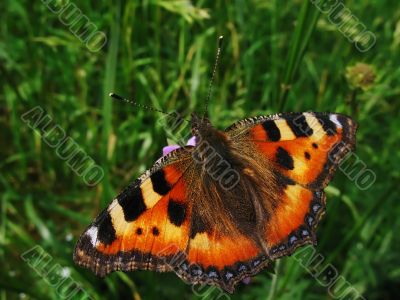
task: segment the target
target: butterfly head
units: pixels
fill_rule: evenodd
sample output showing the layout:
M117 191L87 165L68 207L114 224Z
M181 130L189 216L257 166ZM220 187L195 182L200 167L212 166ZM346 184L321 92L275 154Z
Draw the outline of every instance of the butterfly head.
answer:
M191 118L191 122L192 134L195 136L202 136L205 132L209 131L212 127L212 125L210 121L207 117L203 116L201 116L201 117L194 113L192 113Z
M219 130L212 126L211 122L207 117L203 116L199 116L195 114L192 114L191 124L192 128L192 135L196 137L196 145L197 151L195 155L199 161L206 161L213 156L216 152L225 157L228 150L228 136L224 132ZM211 147L215 150L210 152L203 149ZM209 154L211 157L208 157Z

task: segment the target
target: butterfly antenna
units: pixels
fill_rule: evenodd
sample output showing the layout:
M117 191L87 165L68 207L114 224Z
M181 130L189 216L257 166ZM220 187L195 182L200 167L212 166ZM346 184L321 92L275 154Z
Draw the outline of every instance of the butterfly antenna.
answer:
M109 95L111 97L115 99L123 101L134 105L138 107L140 107L146 110L154 111L162 114L171 116L176 117L176 115L172 113L168 113L150 106L149 106L135 102L135 101L128 99L127 99L116 94L111 92ZM191 122L190 121L183 118L181 119L185 121L187 122Z
M207 98L205 103L205 107L204 116L206 116L208 112L208 104L210 100L212 91L212 87L214 79L218 65L220 56L223 38L223 36L219 36L218 41L218 47L217 49L215 61L212 74L210 79L208 93Z

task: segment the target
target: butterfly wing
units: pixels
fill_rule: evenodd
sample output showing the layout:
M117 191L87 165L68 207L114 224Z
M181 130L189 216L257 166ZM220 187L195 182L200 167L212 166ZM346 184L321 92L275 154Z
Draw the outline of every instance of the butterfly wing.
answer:
M185 251L188 243L191 208L191 203L186 197L186 188L182 177L189 167L187 161L190 157L190 147L185 147L174 151L157 161L154 166L118 195L112 202L94 221L85 231L77 242L74 254L74 260L77 264L89 268L98 275L103 276L110 272L117 270L123 270L146 269L162 271L168 270L172 260L181 252Z
M236 284L245 278L253 276L272 263L266 254L252 240L245 236L240 234L226 234L222 235L215 231L211 230L210 234L205 233L192 239L188 250L187 257L180 272L187 270L183 274L183 278L192 283L209 284L215 285L232 294Z
M353 150L355 146L355 134L357 126L353 120L341 114L318 113L306 112L257 117L240 121L227 128L226 132L234 142L234 147L240 149L244 157L256 161L266 161L266 165L274 175L274 180L269 179L267 183L276 195L273 199L262 199L263 206L270 209L260 237L266 241L267 251L271 259L292 253L296 248L306 243L315 243L315 232L317 224L325 210L325 196L323 190L331 179L340 162L348 152Z
M306 113L293 113L251 118L240 121L230 127L225 131L239 141L248 141L253 143L257 146L260 153L274 163L275 168L285 176L303 185L313 188L324 188L332 178L340 160L350 151L354 149L355 143L355 133L357 126L353 120L341 114L317 113L308 112Z
M189 246L186 253L187 257L180 271L184 278L190 282L195 283L216 285L229 292L233 293L235 285L243 279L254 275L264 268L270 265L270 261L263 249L258 245L254 239L233 228L222 230L216 226L202 223L203 219L196 216L199 213L195 207L193 214L192 223L190 234ZM224 211L219 211L220 215L216 216L220 221L224 216Z
M173 271L181 278L191 283L213 284L222 287L225 291L233 292L234 285L244 278L253 275L270 263L267 257L256 243L238 231L222 232L209 224L204 224L195 203L201 196L198 191L201 184L196 167L191 156L191 146L171 152L164 158L116 197L85 231L77 242L74 254L74 260L77 264L91 269L96 275L103 276L117 270L129 271L139 269L161 271ZM237 247L239 240L241 245Z

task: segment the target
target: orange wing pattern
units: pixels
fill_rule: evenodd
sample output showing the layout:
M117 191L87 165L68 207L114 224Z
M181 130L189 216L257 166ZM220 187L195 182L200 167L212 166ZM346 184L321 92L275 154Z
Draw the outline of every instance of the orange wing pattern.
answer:
M341 159L350 151L354 149L356 125L351 119L343 115L307 112L276 115L267 117L256 117L237 122L225 131L239 141L254 143L255 153L250 153L251 156L259 156L267 159L275 170L277 180L276 181L280 191L279 199L271 216L265 223L263 237L267 244L269 257L273 259L293 253L296 248L306 243L316 243L315 232L317 224L324 213L326 200L323 190L331 179ZM272 201L266 198L259 201Z
M188 277L184 277L194 283L203 283L214 284L220 286L225 290L231 293L234 291L234 287L238 282L247 277L253 276L270 264L270 260L260 247L251 239L238 232L232 232L229 234L222 234L211 228L204 232L198 233L190 239L189 248L187 252L187 259L184 263L183 268L189 271Z
M266 241L269 249L269 255L272 260L282 256L289 255L295 251L298 247L307 243L316 243L315 231L319 221L323 215L326 201L323 191L315 191L305 188L298 184L294 183L288 185L283 189L281 201L271 217L266 223L263 237Z
M189 175L192 171L189 165L181 162L168 164L147 173L131 186L124 190L96 219L86 230L82 235L77 244L74 255L75 262L82 266L87 267L101 277L113 271L119 270L128 271L138 269L143 269L161 271L175 271L179 277L192 283L204 283L217 285L228 291L233 292L235 284L246 277L254 275L270 263L267 257L254 241L238 232L226 235L217 232L215 228L199 228L203 225L193 225L196 221L202 223L200 218L193 219L192 212L193 204L187 184L191 179ZM199 230L193 231L193 226Z
M103 276L110 272L118 270L149 269L163 271L169 269L168 261L180 252L184 252L188 244L190 223L191 205L186 196L186 189L182 177L188 166L184 167L182 163L190 156L188 151L178 149L168 157L163 160L167 160L180 153L182 157L179 162L156 165L152 170L147 172L119 195L112 202L95 220L82 235L77 244L74 254L74 260L80 265L90 268L98 275Z
M270 160L274 162L275 166L280 173L300 184L314 188L324 188L331 178L339 160L348 152L354 148L356 126L351 119L342 115L336 114L303 113L289 115L284 118L274 119L267 120L251 129L249 133L249 137L257 146L263 155L266 155Z

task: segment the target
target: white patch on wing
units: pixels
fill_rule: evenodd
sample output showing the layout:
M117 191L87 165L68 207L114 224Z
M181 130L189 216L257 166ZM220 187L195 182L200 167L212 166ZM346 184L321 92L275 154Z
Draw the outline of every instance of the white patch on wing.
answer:
M333 114L329 116L330 120L336 124L338 128L342 128L342 125L337 118L337 115L335 114Z
M87 234L90 238L92 246L96 247L94 246L96 246L98 232L98 228L95 226L90 227L87 231L86 234L86 236Z

